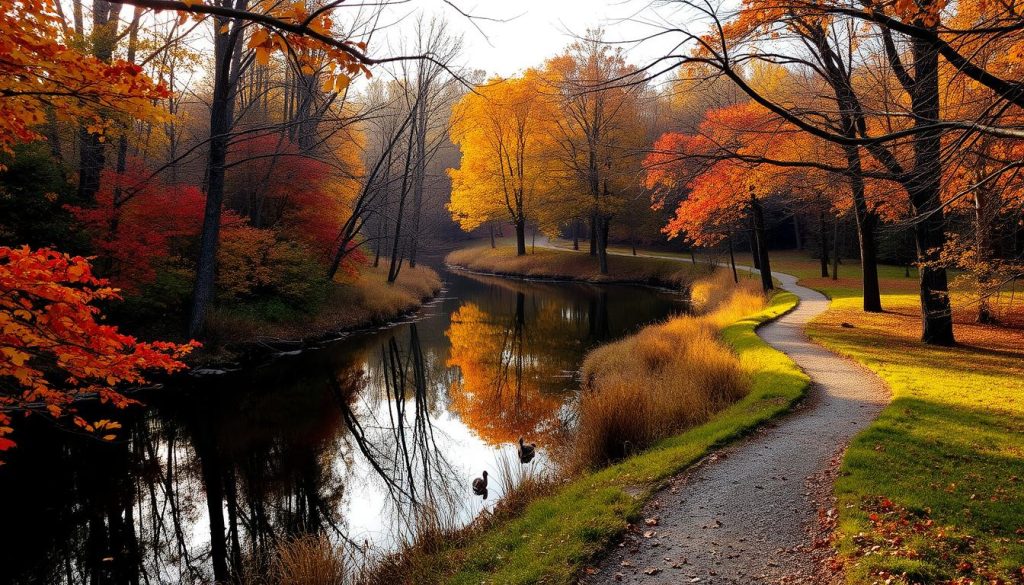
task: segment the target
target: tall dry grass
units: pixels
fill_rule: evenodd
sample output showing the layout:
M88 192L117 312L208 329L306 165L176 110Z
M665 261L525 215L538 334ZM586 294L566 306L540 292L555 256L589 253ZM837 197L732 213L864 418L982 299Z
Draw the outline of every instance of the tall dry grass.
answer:
M502 275L595 282L629 282L658 285L675 288L686 288L696 279L708 276L714 271L713 266L705 263L696 264L684 263L672 259L638 256L638 257L614 255L609 258L609 272L606 276L600 273L597 258L584 253L546 248L539 248L523 256L517 256L514 248L502 247L493 249L483 246L476 246L453 251L444 258L446 263L476 271Z
M701 423L748 392L749 381L736 356L719 340L718 333L722 327L763 308L766 298L752 285L734 285L728 274L718 274L693 284L692 293L699 315L676 317L662 324L650 326L627 338L595 349L586 357L582 369L584 387L578 405L578 430L568 465L578 469L594 468L650 446L659 440Z
M357 582L357 570L346 562L345 551L334 543L325 535L309 534L288 539L279 544L272 568L273 582L282 585L347 585Z
M322 304L310 313L296 312L283 321L272 320L257 312L241 310L234 306L220 306L211 311L207 325L207 335L212 345L263 340L296 340L320 337L340 331L387 321L419 307L423 300L435 294L443 286L437 273L428 267L403 268L396 282L387 284L387 267L364 267L357 277L340 277L331 288Z

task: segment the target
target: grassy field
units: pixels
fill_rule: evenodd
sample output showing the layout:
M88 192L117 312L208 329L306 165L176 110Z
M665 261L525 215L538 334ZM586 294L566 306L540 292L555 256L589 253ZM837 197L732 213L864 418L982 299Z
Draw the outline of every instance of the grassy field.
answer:
M850 263L841 267L839 281L819 278L816 263L794 254L777 254L772 263L775 269L803 277L800 283L820 290L834 299L829 311L810 324L808 333L821 344L859 361L880 375L892 389L893 401L872 426L853 441L844 459L836 489L839 502L839 545L851 583L886 582L930 583L935 582L976 583L1020 582L1024 577L1024 419L1024 329L974 324L971 295L954 291L952 298L958 346L950 348L930 347L919 342L920 324L916 274L906 279L903 267L882 267L880 272L884 313L868 314L861 312L860 268ZM1022 304L1002 306L1008 317L1024 310Z

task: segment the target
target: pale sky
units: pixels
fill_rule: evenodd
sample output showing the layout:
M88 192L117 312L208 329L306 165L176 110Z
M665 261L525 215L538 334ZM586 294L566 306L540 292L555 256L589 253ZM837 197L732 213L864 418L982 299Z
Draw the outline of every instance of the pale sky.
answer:
M484 69L488 74L511 75L529 67L538 66L573 41L572 35L583 35L588 28L602 27L606 29L605 41L626 42L643 38L657 31L656 23L663 23L666 17L679 20L663 8L658 10L652 6L652 0L517 0L508 2L500 0L452 0L459 9L480 17L471 22L441 0L413 1L405 10L406 14L422 11L427 14L442 12L453 29L464 33L463 65L472 69ZM671 50L680 37L667 36L637 44L631 42L623 45L630 63L643 65ZM676 27L687 23L672 22ZM393 31L388 35L392 37L400 33ZM500 19L504 22L496 22L485 19Z

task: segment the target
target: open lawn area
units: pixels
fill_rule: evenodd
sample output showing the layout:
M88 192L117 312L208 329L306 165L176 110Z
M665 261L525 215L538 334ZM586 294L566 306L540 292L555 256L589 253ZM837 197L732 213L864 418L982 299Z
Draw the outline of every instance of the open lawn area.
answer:
M1024 579L1024 393L1024 329L973 324L969 296L953 294L957 347L927 346L919 342L920 322L916 275L905 279L903 267L882 267L880 274L884 314L868 314L860 310L859 267L849 261L841 267L839 281L818 278L817 265L794 254L775 254L772 268L804 277L800 283L820 290L834 299L829 311L810 324L809 335L827 347L862 363L882 377L892 390L893 402L867 431L853 441L843 462L836 490L839 500L839 546L848 560L848 578L854 583L881 581L892 575L910 582L936 582L959 579L965 582ZM1016 303L1012 309L1018 317L1024 306Z

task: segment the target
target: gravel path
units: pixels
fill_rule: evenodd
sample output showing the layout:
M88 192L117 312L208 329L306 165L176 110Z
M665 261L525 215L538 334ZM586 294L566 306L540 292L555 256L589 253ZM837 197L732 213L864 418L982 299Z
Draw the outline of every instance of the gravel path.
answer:
M827 566L831 548L826 542L834 512L831 492L836 466L848 441L876 417L888 399L888 391L882 382L866 369L815 344L803 332L805 324L827 309L829 301L816 291L797 285L795 277L774 273L785 288L801 298L797 309L757 331L768 343L790 356L813 380L808 398L793 412L739 443L712 455L677 478L654 497L643 512L649 523L629 530L623 542L593 568L583 583L643 583L649 585L675 583L827 583L836 579Z

